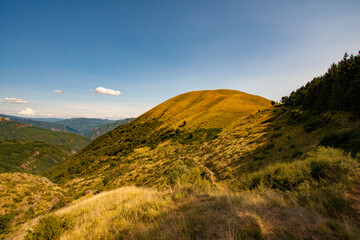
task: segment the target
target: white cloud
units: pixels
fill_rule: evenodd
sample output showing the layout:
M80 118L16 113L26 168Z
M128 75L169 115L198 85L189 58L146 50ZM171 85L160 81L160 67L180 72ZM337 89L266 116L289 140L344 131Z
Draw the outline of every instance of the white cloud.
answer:
M93 91L94 90L90 89L88 91L89 93Z
M54 90L54 93L61 94L63 93L62 90Z
M22 99L14 98L4 98L4 103L9 103L24 104L28 103L30 102Z
M121 94L121 92L119 91L114 90L101 87L97 87L94 93L99 94L109 95L116 96Z
M35 114L34 110L30 108L27 108L19 112L18 113L18 114L23 115L35 115Z

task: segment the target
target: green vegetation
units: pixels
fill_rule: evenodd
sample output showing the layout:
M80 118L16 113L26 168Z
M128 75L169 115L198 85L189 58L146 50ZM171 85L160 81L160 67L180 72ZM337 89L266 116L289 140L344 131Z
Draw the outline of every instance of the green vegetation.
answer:
M61 119L63 120L51 119L46 119L42 120L41 118L37 119L32 119L5 115L0 113L0 117L7 118L15 122L20 123L26 124L45 129L58 132L62 132L73 133L85 136L94 139L99 136L108 132L123 124L130 122L134 118L129 118L117 121L105 119L83 118Z
M89 137L91 137L91 133L89 133L90 130L95 127L99 127L108 124L114 123L116 121L104 119L86 118L70 118L72 119L67 119L59 121L56 122L56 124L62 125L67 128L67 129L72 130L76 133L82 135Z
M334 133L336 132L332 132L326 135L322 140L320 144L326 146L336 147L339 148L343 149L348 152L350 152L354 157L359 151L360 153L360 130L353 130L349 131L345 131Z
M116 122L106 124L99 126L93 127L87 130L84 134L84 135L93 139L94 139L116 128L121 125L125 124L133 120L135 118L127 118L125 119L116 121Z
M29 221L40 215L45 214L62 201L66 199L64 191L58 186L47 179L39 176L23 173L0 173L0 240L15 230L20 231L24 231L23 227Z
M24 124L11 121L0 121L0 140L15 140L38 141L43 142L48 144L59 145L64 145L69 147L73 150L77 151L89 143L92 140L86 137L74 134L59 132L50 131L45 129L39 128Z
M48 144L40 142L35 142L16 140L9 140L7 141L0 141L0 173L7 172L24 172L36 174L42 174L50 168L69 157L72 153L70 147Z
M242 182L241 180L240 188L245 189L250 189L265 187L267 188L278 189L282 191L291 191L304 188L304 185L310 185L320 187L338 183L349 185L349 183L344 181L348 180L349 176L353 176L358 167L357 161L349 156L345 155L339 150L335 149L319 148L319 149L311 153L303 160L299 160L289 163L278 163L274 165L244 176Z
M70 229L71 224L71 220L69 218L50 215L50 216L45 217L40 219L38 224L35 227L33 232L30 232L26 235L25 240L36 240L40 239L49 240L54 240L59 239L62 233L67 230Z
M323 96L336 96L340 85L345 96L350 91L347 87L355 85L353 78L358 58L351 56L329 69L335 73L314 81L283 100L285 104L280 105L260 97L229 90L199 91L182 94L163 103L138 118L99 137L76 154L45 173L52 180L62 184L61 188L42 178L47 190L53 190L42 195L40 205L34 205L33 193L40 193L23 183L17 184L15 175L8 175L3 184L6 190L1 199L2 220L11 217L10 225L2 224L3 234L12 239L78 239L360 239L360 222L359 131L360 121L352 103L343 109L343 103L351 98L343 97L335 108L331 100L322 108L318 108L319 101L324 101ZM21 175L22 178L35 178L30 175ZM18 206L27 206L22 211Z
M359 54L355 56L349 56L345 53L344 58L337 64L334 63L324 75L313 79L313 80L297 90L291 93L289 97L283 97L282 101L286 106L297 107L313 111L321 112L332 111L349 111L355 113L359 116L360 112L360 94L359 96L360 88L360 51Z
M173 189L158 190L134 187L124 187L81 199L66 208L55 211L52 215L46 216L28 232L28 240L33 236L51 236L55 239L130 239L355 239L360 237L359 220L352 207L351 192L352 182L359 164L356 160L336 149L321 147L308 154L305 159L286 164L279 164L254 173L239 181L239 185L243 190L230 190L212 183L203 177L201 173L195 169L190 169L180 162L174 168L170 178L173 183ZM261 178L261 184L257 184L255 188L252 186L255 178Z
M89 143L92 139L74 134L50 131L45 129L34 127L33 126L14 122L4 118L0 118L0 172L24 172L38 174L42 174L50 168L64 160L84 146Z
M15 122L30 125L41 128L53 131L61 132L76 133L77 133L77 130L71 128L64 125L60 124L56 122L53 122L39 121L27 118L18 117L0 114L0 117L6 117Z

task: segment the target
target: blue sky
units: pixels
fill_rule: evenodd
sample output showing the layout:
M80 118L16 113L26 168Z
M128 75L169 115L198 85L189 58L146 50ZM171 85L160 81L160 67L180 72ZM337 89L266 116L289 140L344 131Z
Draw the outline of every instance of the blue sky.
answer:
M116 119L131 116L137 116L175 95L194 90L228 88L263 96L269 99L278 100L312 79L324 73L332 63L341 59L344 53L355 54L360 50L360 1L177 1L11 1L1 0L0 8L0 113L20 116L39 117L91 117ZM95 94L97 87L120 91L120 95ZM61 89L61 94L53 91Z

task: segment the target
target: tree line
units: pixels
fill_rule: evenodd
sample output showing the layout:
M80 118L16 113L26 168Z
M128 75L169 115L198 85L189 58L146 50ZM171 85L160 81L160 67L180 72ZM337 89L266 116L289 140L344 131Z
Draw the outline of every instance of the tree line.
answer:
M324 75L315 78L304 86L293 92L288 96L282 97L281 103L289 107L301 107L306 110L320 112L333 111L347 111L355 113L356 115L360 115L360 50L357 56L349 55L346 53L341 61L336 64L334 62Z

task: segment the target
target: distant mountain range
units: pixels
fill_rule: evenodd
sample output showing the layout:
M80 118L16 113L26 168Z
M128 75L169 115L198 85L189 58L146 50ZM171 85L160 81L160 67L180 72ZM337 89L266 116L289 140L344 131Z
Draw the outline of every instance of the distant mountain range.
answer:
M73 133L89 137L93 139L115 128L120 125L124 124L132 120L134 118L129 118L121 120L115 121L117 120L100 119L92 118L73 118L69 119L51 118L25 118L14 116L0 114L1 117L6 117L10 119L15 122L27 124L46 129L53 131Z

